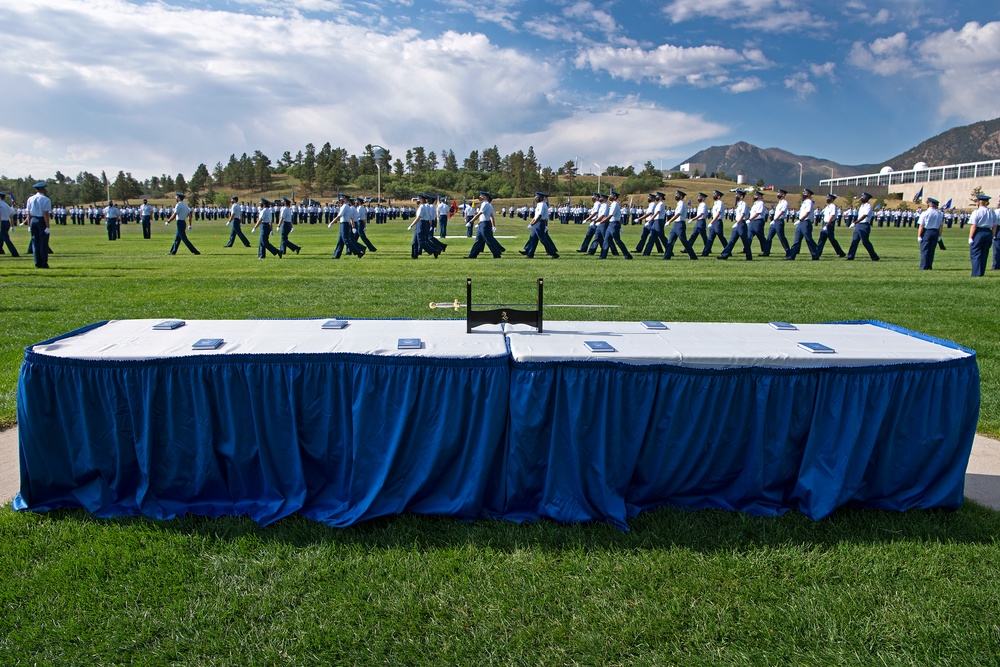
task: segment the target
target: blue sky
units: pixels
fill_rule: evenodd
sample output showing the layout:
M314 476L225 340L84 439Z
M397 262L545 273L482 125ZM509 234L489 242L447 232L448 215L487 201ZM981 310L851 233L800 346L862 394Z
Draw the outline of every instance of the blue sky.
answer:
M418 144L429 150L453 149L460 160L472 150L497 145L503 154L533 145L542 164L555 167L577 159L585 170L652 161L667 168L705 147L742 141L851 164L883 161L950 127L1000 116L1000 4L922 0L632 0L628 1L424 0L244 0L133 2L122 0L4 2L5 43L0 68L5 99L0 108L0 174L12 176L128 170L136 177L193 172L194 168L258 149L276 161L283 151L328 141L357 154L369 143L384 145L396 158Z

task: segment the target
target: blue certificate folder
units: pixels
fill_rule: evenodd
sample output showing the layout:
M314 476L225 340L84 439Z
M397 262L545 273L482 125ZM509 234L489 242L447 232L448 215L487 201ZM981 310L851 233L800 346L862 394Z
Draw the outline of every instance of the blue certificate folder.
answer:
M818 342L799 342L798 346L803 349L815 353L835 353L834 349Z
M343 329L348 326L348 320L332 319L334 320L329 320L323 323L322 329Z
M641 324L644 328L648 329L657 330L665 330L669 328L662 322L656 321L642 321Z
M173 330L183 326L187 323L182 320L166 320L153 325L152 329L157 330Z
M770 326L778 330L797 330L796 326L787 322L770 322Z
M583 341L586 347L593 352L615 352L616 350L613 346L605 341Z
M211 350L216 349L223 345L224 340L220 338L204 338L198 340L192 345L192 349L197 350Z
M422 349L422 342L420 338L400 338L398 340L397 349Z

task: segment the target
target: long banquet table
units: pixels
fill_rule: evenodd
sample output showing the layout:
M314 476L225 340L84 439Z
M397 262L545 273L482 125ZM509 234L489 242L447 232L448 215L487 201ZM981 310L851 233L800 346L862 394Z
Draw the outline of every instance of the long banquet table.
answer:
M627 529L627 519L653 507L721 508L774 516L793 508L819 520L845 504L897 510L962 505L965 473L979 412L979 374L973 350L881 323L798 324L791 332L763 324L671 323L660 331L632 322L546 322L543 334L526 325L484 326L467 335L464 320L351 320L343 330L323 330L323 320L192 321L175 330L153 330L156 319L103 322L27 348L17 391L22 484L14 508L41 511L80 506L99 516L247 515L264 525L296 512L337 527L398 513L573 522L599 520ZM191 350L194 340L223 338L217 350ZM817 355L798 346L803 342L822 342L835 352ZM398 349L401 338L421 338L418 349ZM611 352L591 352L588 341L609 343Z

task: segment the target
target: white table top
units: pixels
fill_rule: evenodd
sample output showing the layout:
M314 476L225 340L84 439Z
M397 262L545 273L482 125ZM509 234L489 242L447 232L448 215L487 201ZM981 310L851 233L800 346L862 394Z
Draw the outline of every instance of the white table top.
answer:
M36 345L31 349L38 354L66 358L101 360L138 360L216 355L254 354L354 353L387 356L476 359L507 356L505 338L499 325L479 327L467 335L465 320L350 320L346 329L326 330L321 328L326 319L304 320L188 320L184 326L173 330L153 330L153 326L164 319L113 321L84 333L46 345ZM226 342L216 350L191 350L192 343L203 338L221 338ZM399 338L421 338L422 349L396 349Z
M600 360L636 364L663 364L701 368L756 367L795 367L862 366L939 361L969 357L969 353L871 324L802 324L794 331L777 330L769 324L666 322L667 330L648 330L638 322L577 322L553 321L544 323L543 334L525 325L508 325L505 329L513 359L518 362L541 362L575 360ZM833 348L835 353L813 353L799 347L798 342L818 342ZM617 352L592 352L585 346L584 341L607 341Z

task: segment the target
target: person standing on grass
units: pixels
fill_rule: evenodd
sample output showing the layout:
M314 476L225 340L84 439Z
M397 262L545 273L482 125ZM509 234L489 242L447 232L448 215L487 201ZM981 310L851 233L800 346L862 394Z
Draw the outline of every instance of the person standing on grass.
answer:
M356 228L354 218L355 210L346 194L339 194L338 199L341 205L338 213L329 226L339 221L339 236L332 259L339 259L346 246L348 253L360 258L365 254L365 248L355 241Z
M231 227L229 241L224 247L232 247L236 238L239 237L245 247L249 248L251 245L249 241L243 233L241 229L243 214L243 208L238 202L238 196L232 196L231 200L230 215L227 224Z
M931 270L937 245L940 238L941 228L944 222L944 217L938 208L939 201L931 197L927 198L928 208L919 215L918 222L918 241L920 245L920 270Z
M192 209L184 202L185 194L178 192L174 194L177 202L165 224L168 225L172 221L176 221L177 228L173 245L168 254L175 255L180 243L183 242L189 251L193 254L200 255L200 253L187 238L186 231L192 228L191 221Z
M689 245L693 250L693 245L696 238L700 237L703 243L703 247L707 247L707 225L709 210L706 202L707 198L707 194L700 192L697 195L698 205L695 213L692 232L689 238Z
M767 248L766 241L764 234L764 226L766 222L767 210L763 200L763 192L756 189L753 192L753 204L750 206L747 219L748 233L748 239L751 244L754 238L758 239L761 254L765 253Z
M492 195L488 192L482 190L479 194L481 203L479 210L470 220L473 224L478 218L479 224L476 239L466 258L475 259L485 246L489 247L494 259L500 258L502 254L502 246L494 239L495 223L495 216L492 204Z
M671 230L669 236L666 240L664 254L662 258L665 260L671 259L673 255L673 249L677 240L680 239L684 250L692 260L699 259L688 241L686 233L686 224L688 216L688 208L684 200L686 194L679 190L675 190L675 197L676 204L674 212L666 222L671 225Z
M620 237L622 222L622 211L618 200L620 195L612 188L610 191L610 200L608 208L608 214L607 227L599 259L606 259L609 248L617 246L626 260L631 260L632 256L623 242Z
M447 238L447 225L449 214L449 208L446 197L440 197L436 210L437 214L438 232L439 238Z
M104 210L104 214L109 242L116 240L120 237L120 224L119 217L120 213L119 209L115 206L114 202L109 200L107 205Z
M835 202L836 198L835 194L829 193L826 198L827 203L822 213L823 221L818 242L813 256L813 260L819 260L825 244L829 240L831 246L839 257L846 256L834 235L837 212L837 208Z
M810 188L804 188L802 192L802 199L795 228L795 232L792 243L784 259L792 262L800 251L802 241L805 240L811 256L815 256L816 245L812 238L812 229L815 212L815 204L811 198L814 193Z
M588 252L588 248L591 244L596 232L596 221L600 216L601 202L601 197L600 193L594 192L592 198L593 204L589 214L582 222L588 224L588 228L581 247L576 251L581 253Z
M731 255L736 243L738 239L742 241L745 257L747 261L752 261L752 254L748 232L747 222L748 210L745 200L746 190L739 188L735 191L736 203L734 214L734 223L729 241L717 259L728 260Z
M291 208L291 201L287 198L282 198L282 206L278 212L279 221L281 233L281 239L279 249L279 253L283 256L290 250L298 254L302 248L289 240L289 235L293 230L293 218Z
M761 256L765 257L769 256L774 237L777 237L787 257L789 249L789 245L784 232L785 221L788 214L788 203L786 199L787 191L780 189L776 192L778 201L774 209L773 219L769 227L768 234L766 238L766 246Z
M143 198L143 202L139 209L139 214L143 237L145 239L151 239L151 234L152 206L148 204L148 200Z
M654 245L659 253L663 253L662 232L663 222L665 218L665 208L659 201L657 193L649 193L647 209L644 213L636 217L635 222L644 224L640 238L634 252L649 256Z
M862 204L859 210L858 220L851 226L855 229L852 241L847 253L846 260L853 260L859 243L863 245L868 252L872 261L879 261L880 259L869 239L871 231L872 219L872 208L869 202L872 196L864 191L861 195Z
M52 204L47 194L47 183L43 181L35 183L32 187L37 191L26 201L26 212L29 223L32 249L34 256L34 264L36 268L49 268L48 261L49 247L48 242L50 227Z
M271 244L269 240L272 229L273 215L272 202L262 197L260 203L261 208L259 217L252 229L251 233L257 230L259 225L260 230L258 249L258 259L266 259L268 251L280 258L282 257L282 252Z
M19 254L10 237L10 232L12 228L12 217L13 209L6 201L6 193L0 191L0 254L3 254L4 246L8 249L12 257L19 257Z
M718 238L720 243L725 247L724 234L724 221L725 208L722 201L723 193L716 189L713 193L713 205L711 211L711 216L708 226L708 235L706 244L701 254L702 257L710 255L716 238Z
M529 258L533 258L537 246L540 241L547 254L554 258L558 258L559 254L547 231L549 212L546 193L536 191L534 215L532 219L528 224L530 235L526 248L520 252Z
M377 248L371 243L366 234L366 230L369 211L363 198L360 197L356 199L358 203L356 221L356 240L364 244L368 251L376 252Z
M989 208L990 196L979 193L976 197L978 206L969 219L970 231L969 235L970 257L973 278L984 276L988 257L993 240L997 235L997 218L995 212Z

